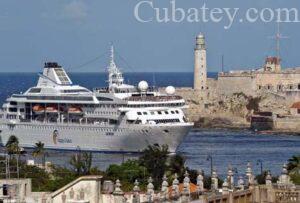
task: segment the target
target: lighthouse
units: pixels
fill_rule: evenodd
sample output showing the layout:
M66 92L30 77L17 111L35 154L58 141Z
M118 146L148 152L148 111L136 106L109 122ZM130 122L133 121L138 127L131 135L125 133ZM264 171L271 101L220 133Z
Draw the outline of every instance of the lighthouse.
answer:
M206 52L205 39L204 35L200 33L196 38L196 45L194 51L194 58L195 62L194 63L194 87L192 87L196 90L205 90L207 87L207 71Z

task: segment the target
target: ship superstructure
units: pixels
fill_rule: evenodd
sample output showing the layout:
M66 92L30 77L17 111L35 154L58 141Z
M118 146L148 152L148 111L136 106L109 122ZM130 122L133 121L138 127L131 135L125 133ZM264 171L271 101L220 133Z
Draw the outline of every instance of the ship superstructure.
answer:
M86 88L73 84L63 67L51 62L45 63L43 73L39 75L39 79L37 85L28 89L25 93L12 95L3 106L1 115L0 132L1 142L4 146L11 135L18 137L20 145L24 147L33 147L38 140L45 144L45 148L54 149L75 150L79 148L83 150L110 152L139 152L151 144L168 144L170 152L174 152L194 124L188 122L182 110L187 107L183 98L174 95L175 89L170 86L166 88L166 93L161 93L148 86L147 82L141 81L137 87L125 84L122 73L115 63L114 58L114 52L112 47L110 63L108 69L108 87L102 88L96 88L92 91Z

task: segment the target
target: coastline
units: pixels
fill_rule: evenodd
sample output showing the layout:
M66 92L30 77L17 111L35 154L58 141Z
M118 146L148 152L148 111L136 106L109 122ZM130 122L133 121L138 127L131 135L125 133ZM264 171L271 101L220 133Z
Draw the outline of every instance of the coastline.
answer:
M251 129L251 124L250 122L242 121L242 120L238 122L226 117L199 117L198 121L193 122L195 123L193 129L193 131L201 131L202 129L209 130L224 129L234 131L245 130L253 132L259 134L271 134L269 135L276 134L283 134L295 136L300 136L300 130L293 130L281 129L261 130L255 130Z
M281 135L283 134L289 136L300 136L300 131L281 130L263 130L259 131L251 130L251 128L246 126L241 125L231 126L223 126L219 125L218 127L217 125L212 127L213 126L207 127L209 126L203 127L194 126L192 129L192 132L197 132L211 130L211 131L216 130L220 130L239 131L247 131L252 132L256 134L267 135L276 135L280 134Z

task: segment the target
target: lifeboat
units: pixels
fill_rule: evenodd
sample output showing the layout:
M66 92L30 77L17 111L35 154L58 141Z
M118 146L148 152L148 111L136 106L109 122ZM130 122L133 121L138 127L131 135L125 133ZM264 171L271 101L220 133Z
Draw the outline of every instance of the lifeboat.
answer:
M47 106L46 108L46 112L49 113L57 113L58 111L58 110L57 106Z
M39 105L34 105L36 106L33 106L32 110L34 111L32 112L39 113L44 113L45 108L43 106Z
M68 109L68 113L73 114L78 114L82 113L82 109L80 107L72 106L74 107L69 107Z

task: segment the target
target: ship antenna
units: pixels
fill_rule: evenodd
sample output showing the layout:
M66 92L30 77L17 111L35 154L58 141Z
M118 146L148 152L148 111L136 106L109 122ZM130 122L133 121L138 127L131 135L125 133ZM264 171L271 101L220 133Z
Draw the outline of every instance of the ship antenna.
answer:
M110 56L111 62L114 62L114 47L112 43L111 46L110 54L112 54Z
M153 88L157 87L156 86L155 72L153 72L152 75L153 84Z

